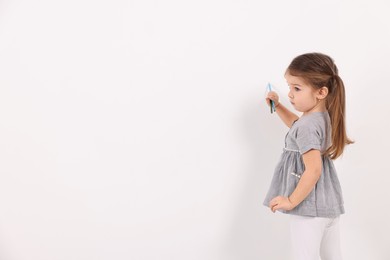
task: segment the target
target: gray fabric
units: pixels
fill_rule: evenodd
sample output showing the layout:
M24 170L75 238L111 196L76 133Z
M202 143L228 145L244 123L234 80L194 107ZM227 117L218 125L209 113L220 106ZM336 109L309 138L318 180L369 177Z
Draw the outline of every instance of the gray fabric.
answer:
M279 195L288 197L293 192L303 173L305 168L301 155L312 149L320 150L322 154L331 145L331 127L330 118L328 112L314 112L301 117L295 121L287 134L285 140L285 147L274 172L270 187L263 204L268 207L271 199ZM279 210L284 213L304 216L325 217L329 218L336 217L344 213L344 203L341 188L333 162L329 157L322 155L322 173L320 178L311 192L297 207L290 211Z

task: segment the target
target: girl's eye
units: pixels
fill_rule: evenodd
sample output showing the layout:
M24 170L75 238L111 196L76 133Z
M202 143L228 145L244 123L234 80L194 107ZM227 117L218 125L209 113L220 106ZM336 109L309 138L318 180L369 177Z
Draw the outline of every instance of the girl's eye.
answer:
M294 89L292 90L297 91L301 91L301 88L298 86L293 86L295 85L292 86L288 85L290 90Z

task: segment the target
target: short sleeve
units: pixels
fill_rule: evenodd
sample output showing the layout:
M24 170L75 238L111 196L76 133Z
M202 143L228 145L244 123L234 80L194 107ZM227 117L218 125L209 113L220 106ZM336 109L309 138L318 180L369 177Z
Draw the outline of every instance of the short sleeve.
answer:
M321 132L315 126L311 125L302 125L297 129L296 134L296 141L300 154L303 154L313 149L316 150L321 150L322 139Z

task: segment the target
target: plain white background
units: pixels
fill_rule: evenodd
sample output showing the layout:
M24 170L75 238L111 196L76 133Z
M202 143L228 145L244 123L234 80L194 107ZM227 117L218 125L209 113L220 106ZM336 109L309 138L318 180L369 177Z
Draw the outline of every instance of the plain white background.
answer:
M139 260L289 260L288 216L270 211L261 205L283 146L284 136L288 130L275 115L271 115L264 101L265 87L269 80L276 86L285 104L287 89L283 74L290 61L299 54L316 51L332 55L346 84L348 133L357 143L347 148L343 157L335 162L344 193L346 213L341 220L342 242L345 259L389 260L388 234L390 230L388 153L390 124L388 119L389 111L390 25L388 1L244 1L172 1L97 1L1 0L0 9L0 260L120 260L124 259Z

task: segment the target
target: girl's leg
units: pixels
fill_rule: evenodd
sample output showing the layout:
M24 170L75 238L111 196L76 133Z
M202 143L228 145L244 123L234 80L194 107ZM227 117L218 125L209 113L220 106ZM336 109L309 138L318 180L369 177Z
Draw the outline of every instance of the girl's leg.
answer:
M340 244L340 240L339 221L340 217L338 217L334 219L330 219L330 221L326 227L322 240L320 250L321 259L324 260L342 260L341 249Z
M294 260L318 260L320 256L320 249L323 232L326 224L321 218L301 216L294 215L290 215L290 226L291 242L293 257Z

